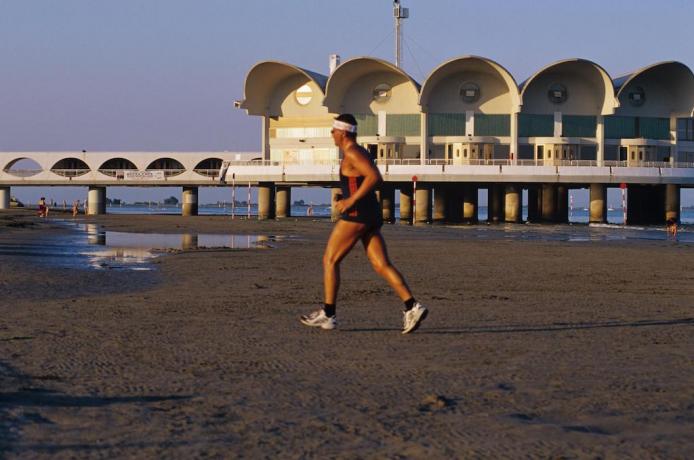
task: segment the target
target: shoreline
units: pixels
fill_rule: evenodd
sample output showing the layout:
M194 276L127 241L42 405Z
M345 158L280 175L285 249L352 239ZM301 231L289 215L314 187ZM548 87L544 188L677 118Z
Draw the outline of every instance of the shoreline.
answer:
M514 457L520 453L542 457L686 457L694 447L694 396L691 351L694 347L692 245L662 241L585 243L497 239L468 241L446 226L384 226L389 253L431 315L415 335L401 336L401 304L383 281L375 277L360 247L344 260L338 306L339 330L331 332L309 330L298 323L298 316L319 305L321 297L321 253L332 224L328 220L234 221L222 216L176 216L108 215L79 219L113 231L229 233L300 235L268 250L197 250L176 252L157 259L154 273L50 269L18 257L4 256L0 269L0 357L0 448L9 458L136 457L334 456L339 457ZM37 243L63 229L37 217L0 213L0 241Z

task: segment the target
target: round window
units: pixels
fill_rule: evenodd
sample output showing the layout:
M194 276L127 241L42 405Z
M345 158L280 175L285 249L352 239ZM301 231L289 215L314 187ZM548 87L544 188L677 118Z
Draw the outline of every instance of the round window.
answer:
M295 95L296 100L298 104L303 106L308 105L311 101L313 92L309 85L305 84L296 90Z
M644 88L640 87L636 87L633 91L630 91L628 96L630 105L637 107L643 106L646 100Z
M550 101L555 104L560 104L565 102L568 98L568 93L567 89L564 85L557 83L553 83L550 87L548 91L548 96Z
M467 103L472 103L478 101L480 97L480 89L478 85L474 83L470 82L466 82L461 85L459 93L462 100Z
M373 100L378 103L385 103L390 99L392 91L391 87L387 84L379 84L374 88L373 93Z

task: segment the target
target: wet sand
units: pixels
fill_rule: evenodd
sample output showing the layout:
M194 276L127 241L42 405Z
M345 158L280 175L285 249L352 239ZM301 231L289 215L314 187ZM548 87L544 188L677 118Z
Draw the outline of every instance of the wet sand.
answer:
M343 262L338 331L309 330L298 323L298 316L318 306L321 299L321 253L332 224L326 221L292 220L282 222L232 221L227 217L103 216L90 219L108 230L147 232L188 232L292 235L274 249L181 251L156 259L154 272L51 269L21 257L0 255L0 458L597 458L687 458L694 450L694 245L659 241L590 242L486 241L461 240L459 228L387 226L384 230L392 259L432 313L416 334L401 336L401 304L383 281L375 277L360 247ZM20 211L0 213L0 241L37 241L66 230Z

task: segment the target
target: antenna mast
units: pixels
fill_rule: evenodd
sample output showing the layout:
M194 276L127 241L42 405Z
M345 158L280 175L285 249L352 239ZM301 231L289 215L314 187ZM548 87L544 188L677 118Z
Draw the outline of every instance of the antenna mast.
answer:
M393 12L395 23L395 63L397 67L401 67L401 19L405 19L409 18L409 9L401 6L400 4L400 0L393 0Z

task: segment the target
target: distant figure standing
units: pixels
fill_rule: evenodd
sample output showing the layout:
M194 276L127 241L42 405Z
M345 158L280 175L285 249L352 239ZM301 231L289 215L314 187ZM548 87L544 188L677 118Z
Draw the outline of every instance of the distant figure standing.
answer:
M80 203L79 200L74 200L72 206L72 216L75 217L78 215L79 211L79 207Z
M41 197L39 201L38 202L38 213L39 217L47 217L48 212L45 197Z
M300 318L304 325L330 330L337 328L336 315L336 301L340 280L340 263L358 241L362 242L368 258L377 274L384 278L404 303L402 334L407 334L416 330L427 315L428 311L420 302L416 301L403 277L389 260L385 242L381 234L382 216L374 189L382 182L382 178L369 153L357 143L357 122L352 114L343 114L334 119L331 133L334 142L343 155L339 173L342 194L333 205L342 217L334 226L326 246L323 258L324 280L324 307Z
M308 216L313 216L314 210L313 212L313 207L312 202L307 209L306 214Z

